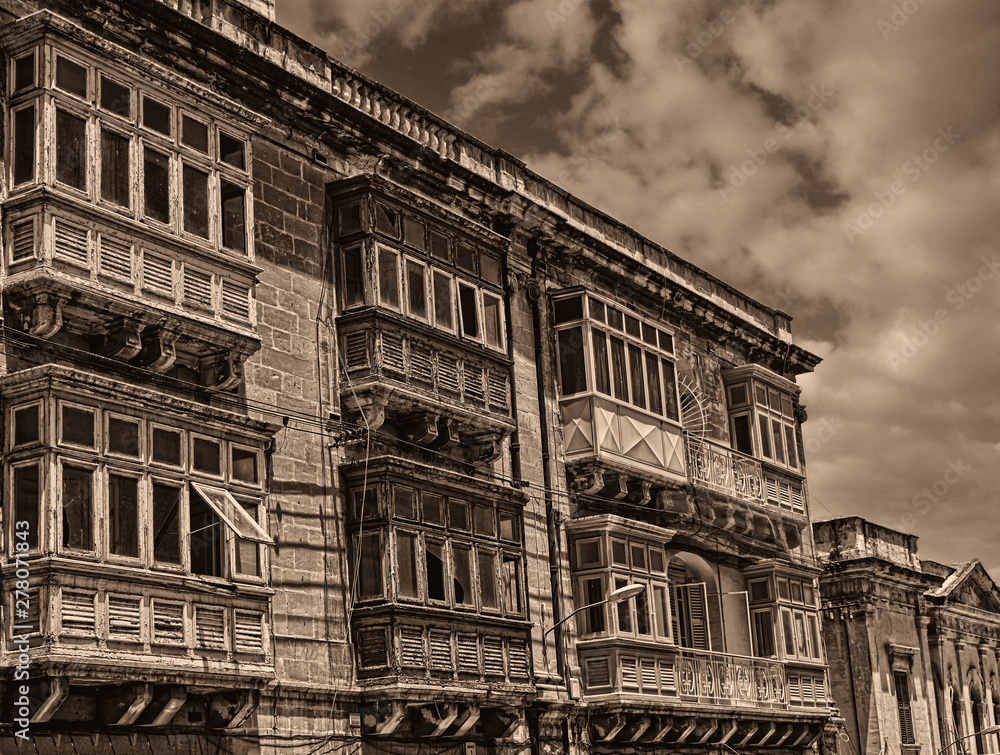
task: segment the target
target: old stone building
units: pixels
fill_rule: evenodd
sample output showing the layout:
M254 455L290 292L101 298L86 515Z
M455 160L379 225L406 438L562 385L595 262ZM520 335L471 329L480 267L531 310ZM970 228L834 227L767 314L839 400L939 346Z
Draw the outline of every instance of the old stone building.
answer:
M819 580L824 619L823 629L831 672L831 694L845 722L845 732L860 755L884 752L978 755L1000 752L999 733L988 731L1000 725L1000 590L977 560L949 566L918 558L916 538L854 516L814 523L816 547L825 569Z
M3 554L1 750L23 752L400 752L805 752L820 741L831 717L800 426L805 414L794 379L820 361L792 343L789 316L750 298L542 179L514 157L481 142L276 26L269 0L93 0L83 3L3 0L0 33L5 65L2 294Z

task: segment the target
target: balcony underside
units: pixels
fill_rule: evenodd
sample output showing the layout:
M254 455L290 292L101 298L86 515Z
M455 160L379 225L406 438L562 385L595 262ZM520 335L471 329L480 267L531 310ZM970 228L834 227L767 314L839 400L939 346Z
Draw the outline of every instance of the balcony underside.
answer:
M445 692L432 699L419 701L409 697L375 699L366 694L361 723L361 731L364 736L427 739L443 737L470 740L474 737L509 745L526 744L528 737L528 729L523 707L516 705L497 705L496 699L483 703L465 698L450 698Z
M97 289L88 281L52 268L40 268L19 277L4 287L3 294L11 321L29 335L50 340L62 335L82 337L92 352L156 372L166 373L176 366L184 366L198 373L202 385L208 390L227 390L242 382L244 361L260 348L260 339L252 331L238 327L229 328L170 312L149 301L110 290Z

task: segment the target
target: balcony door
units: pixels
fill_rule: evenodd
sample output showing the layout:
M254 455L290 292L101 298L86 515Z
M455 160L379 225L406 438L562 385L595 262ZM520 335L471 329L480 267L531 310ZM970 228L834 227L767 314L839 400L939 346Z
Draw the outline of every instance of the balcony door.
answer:
M697 580L684 563L674 562L668 568L668 579L670 586L671 609L673 634L679 646L693 649L711 650L711 643L709 628L707 590L706 583Z

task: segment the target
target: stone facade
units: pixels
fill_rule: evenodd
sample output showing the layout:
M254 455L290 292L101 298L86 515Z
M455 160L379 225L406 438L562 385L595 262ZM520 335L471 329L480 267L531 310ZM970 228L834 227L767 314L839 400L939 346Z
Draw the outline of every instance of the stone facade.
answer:
M824 635L831 672L833 697L845 722L845 731L859 754L882 752L887 741L891 750L910 753L966 753L977 755L998 751L997 733L981 733L1000 723L1000 683L998 679L998 641L1000 637L1000 592L978 561L948 566L918 559L915 536L904 534L854 516L815 523L813 527L817 550L825 570L819 581L824 613Z
M2 651L5 752L199 752L214 745L228 752L715 752L722 748L788 754L827 746L833 712L822 641L800 424L806 419L794 379L820 360L792 343L789 316L751 299L534 174L516 158L488 146L275 26L270 2L1 2L6 78L2 301L4 465Z

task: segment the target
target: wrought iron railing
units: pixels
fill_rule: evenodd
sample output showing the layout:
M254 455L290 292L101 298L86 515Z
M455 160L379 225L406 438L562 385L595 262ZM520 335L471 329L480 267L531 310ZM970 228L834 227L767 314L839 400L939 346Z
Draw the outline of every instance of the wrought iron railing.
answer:
M765 498L764 476L760 462L714 442L688 435L686 441L688 460L688 476L693 482L704 484L744 500L763 502Z

